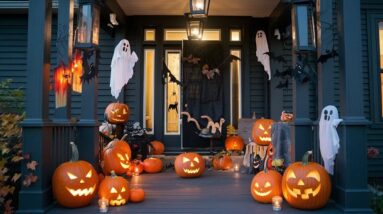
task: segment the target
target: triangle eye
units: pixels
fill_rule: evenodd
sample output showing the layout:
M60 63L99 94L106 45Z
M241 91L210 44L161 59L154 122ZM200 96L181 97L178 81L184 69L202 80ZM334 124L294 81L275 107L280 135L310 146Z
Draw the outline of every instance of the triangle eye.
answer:
M121 192L125 192L126 191L125 187L122 187Z
M308 173L306 177L308 178L312 178L318 181L319 183L320 181L320 176L318 172L316 171L312 171Z
M264 186L266 188L271 187L271 186L270 182L266 182Z
M67 172L67 174L71 181L72 180L79 178L71 173Z
M196 157L192 160L195 162L199 163L199 161L198 157Z
M89 171L86 175L86 178L91 178L92 176L92 171L90 169Z
M259 127L259 129L264 130L265 130L262 124L260 124Z
M124 161L126 159L119 153L118 152L117 157L122 161Z
M293 171L289 171L291 172L288 172L287 177L287 179L294 178L292 179L296 179L296 176L294 172Z
M117 190L113 187L112 186L111 193L117 193Z
M182 162L185 163L190 161L190 159L185 157L184 156Z
M259 188L259 185L256 181L255 186L257 188Z

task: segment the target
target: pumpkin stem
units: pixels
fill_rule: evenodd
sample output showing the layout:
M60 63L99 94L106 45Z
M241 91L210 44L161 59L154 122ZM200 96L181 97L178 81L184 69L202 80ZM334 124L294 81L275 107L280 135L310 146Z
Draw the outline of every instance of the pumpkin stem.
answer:
M312 150L308 151L304 154L304 155L302 159L302 165L308 165L309 161L309 157L312 156Z
M117 176L118 175L116 175L114 170L113 170L109 173L111 173L111 177L113 178Z
M72 153L72 155L70 160L71 162L75 162L78 161L79 157L79 154L78 149L75 143L74 142L70 142Z
M124 134L122 138L120 139L123 140L125 141L125 140L128 136L128 134Z

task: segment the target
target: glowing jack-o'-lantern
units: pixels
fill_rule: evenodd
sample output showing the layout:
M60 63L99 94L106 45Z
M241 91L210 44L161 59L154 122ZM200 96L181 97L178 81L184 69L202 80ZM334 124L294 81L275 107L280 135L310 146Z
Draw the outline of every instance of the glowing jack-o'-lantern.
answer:
M272 201L272 197L275 196L282 196L281 182L282 178L282 177L277 171L273 170L268 170L265 166L265 170L260 172L255 175L253 179L250 187L250 191L254 199L259 202L264 203L271 203Z
M282 189L284 197L289 204L294 207L302 209L316 209L325 206L330 197L331 191L331 183L330 178L328 174L322 166L316 163L308 161L308 158L312 151L305 153L302 162L298 162L294 163L287 168L284 173L282 180Z
M131 153L130 145L123 140L118 140L116 139L108 143L108 145L104 148L103 153L103 170L105 174L109 174L112 170L117 174L121 174L126 173L129 169L130 165Z
M225 147L227 151L242 151L244 147L244 144L243 139L239 136L229 136L225 141Z
M191 177L198 177L204 172L205 168L205 162L203 158L199 154L190 152L191 153L184 153L177 156L174 164L176 173L178 176L186 178Z
M128 106L128 105L121 103L110 103L107 107L105 111L105 115L109 123L114 124L123 124L127 122L129 118L130 114L130 110Z
M72 153L72 157L70 161L63 163L55 169L52 179L52 185L53 193L56 199L59 204L66 207L73 208L85 206L89 204L92 200L96 193L96 189L98 185L98 175L97 173L91 164L85 161L78 161L78 151L76 145L71 141Z
M271 142L271 128L274 121L270 119L262 119L264 118L256 120L257 121L253 124L252 131L252 135L253 141L257 143L259 145L266 146L270 144Z
M99 198L103 198L108 199L109 203L109 205L114 206L118 206L126 204L128 202L130 190L129 189L129 184L127 180L122 177L118 176L112 171L110 176L106 176L102 182L100 184L99 190L98 192Z

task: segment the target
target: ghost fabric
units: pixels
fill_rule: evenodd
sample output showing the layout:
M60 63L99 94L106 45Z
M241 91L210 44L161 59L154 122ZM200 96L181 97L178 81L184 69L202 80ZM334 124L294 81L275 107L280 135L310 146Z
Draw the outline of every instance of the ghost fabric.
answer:
M276 160L281 159L284 161L284 165L287 166L290 164L290 146L291 142L290 137L290 129L288 124L284 122L277 122L272 125L271 133L274 156L273 159Z
M270 62L269 55L264 53L268 53L269 51L266 35L264 31L260 30L258 31L257 31L255 40L256 42L256 55L258 59L258 60L263 66L265 71L268 75L268 79L270 80L271 79L271 75Z
M111 63L111 71L110 82L111 94L117 99L122 88L132 78L133 74L133 68L135 64L138 60L138 58L135 52L131 52L129 40L123 39L118 44L115 48L113 56Z
M335 106L330 105L325 107L322 111L319 126L319 133L320 149L323 160L324 160L325 168L329 174L333 174L334 170L334 160L340 146L339 143L339 137L336 129L338 125L343 119L339 119L338 112Z

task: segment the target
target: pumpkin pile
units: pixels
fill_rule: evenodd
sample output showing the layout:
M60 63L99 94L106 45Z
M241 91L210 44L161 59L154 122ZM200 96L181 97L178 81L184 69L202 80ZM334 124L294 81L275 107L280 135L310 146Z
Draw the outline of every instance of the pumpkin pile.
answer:
M218 153L220 154L215 155L212 160L212 167L217 170L228 170L232 168L233 166L233 162L230 156L226 154Z

